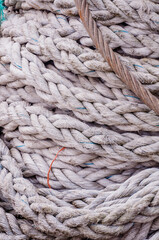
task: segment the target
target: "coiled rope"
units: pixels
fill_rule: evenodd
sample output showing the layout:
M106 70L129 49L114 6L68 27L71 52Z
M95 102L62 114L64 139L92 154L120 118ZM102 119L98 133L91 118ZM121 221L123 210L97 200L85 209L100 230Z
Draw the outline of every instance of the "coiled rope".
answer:
M94 46L78 15L78 11L73 0L5 0L7 19L2 23L0 45L0 119L1 134L0 147L1 160L0 171L0 217L0 239L52 240L111 239L115 240L146 239L153 240L159 238L159 229L158 220L159 216L158 191L159 131L159 116L142 102L120 79ZM157 38L159 29L158 20L159 5L157 1L107 0L88 0L89 9L99 28L109 45L139 82L141 82L145 89L158 98L159 80L158 42ZM51 162L61 148L65 148L58 156L50 171L50 189L47 183L47 175Z
M159 114L159 100L150 93L150 91L145 89L141 84L129 71L120 60L120 59L112 50L108 45L105 39L103 38L102 33L98 28L96 23L93 19L91 15L89 10L89 6L86 1L87 0L80 1L82 0L75 0L77 8L79 9L79 13L80 17L81 18L95 45L100 52L116 74L120 77L121 80L128 85L128 86L141 100L158 114Z

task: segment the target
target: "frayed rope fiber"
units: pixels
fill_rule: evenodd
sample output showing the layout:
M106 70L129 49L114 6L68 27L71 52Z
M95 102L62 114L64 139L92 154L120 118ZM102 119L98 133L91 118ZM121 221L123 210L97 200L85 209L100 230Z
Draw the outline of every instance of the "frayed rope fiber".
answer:
M53 162L55 161L58 156L59 153L65 149L65 147L64 147L60 149L57 153L55 157L51 163L47 176L47 183L49 187L50 189L51 187L49 183L49 174L51 170Z

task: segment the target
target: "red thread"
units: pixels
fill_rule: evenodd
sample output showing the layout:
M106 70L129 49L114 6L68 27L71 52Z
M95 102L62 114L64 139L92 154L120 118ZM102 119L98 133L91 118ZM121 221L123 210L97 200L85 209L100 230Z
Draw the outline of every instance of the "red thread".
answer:
M64 147L58 151L50 166L47 176L47 183L49 187L50 189L51 187L49 183L49 174L51 170L53 162L55 161L59 153L65 149L65 147Z

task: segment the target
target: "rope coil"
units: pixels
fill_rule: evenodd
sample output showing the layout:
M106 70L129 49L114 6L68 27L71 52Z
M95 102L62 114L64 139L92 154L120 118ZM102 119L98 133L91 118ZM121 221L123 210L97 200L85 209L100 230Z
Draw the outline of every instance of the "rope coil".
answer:
M114 240L151 240L158 239L159 233L158 174L159 150L159 116L147 106L120 79L94 46L93 42L80 19L74 0L5 0L7 19L2 24L1 28L2 36L0 40L0 154L0 239L13 240L36 240L83 240L87 239ZM90 14L97 24L98 29L110 47L134 77L150 92L158 99L159 81L158 22L159 3L155 0L144 1L124 0L88 0ZM61 147L57 162L55 160ZM49 174L53 165L53 174Z
M79 12L80 17L83 23L94 43L96 47L100 52L104 58L108 63L114 71L120 78L124 83L126 83L129 88L148 106L158 114L159 114L159 101L156 97L151 94L149 90L145 89L137 79L131 74L126 66L123 65L121 61L117 54L115 54L104 39L101 32L98 28L96 23L93 19L89 10L89 6L86 1L87 0L75 0L76 5Z

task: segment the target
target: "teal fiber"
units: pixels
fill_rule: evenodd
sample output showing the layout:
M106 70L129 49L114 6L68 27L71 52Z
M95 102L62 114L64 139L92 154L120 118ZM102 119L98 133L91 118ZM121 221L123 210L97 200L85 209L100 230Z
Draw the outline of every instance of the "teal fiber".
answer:
M135 64L132 65L135 66L139 67L144 68L143 66Z
M31 38L33 41L37 42L39 41L33 38Z
M119 32L130 33L128 31L122 30L117 30L115 31L114 32L114 33Z
M61 17L57 17L58 19L62 19L66 21L67 21L65 18Z
M95 72L95 70L91 70L85 73L90 73Z
M86 165L94 165L94 163L83 163Z
M19 114L19 116L23 116L27 118L29 118L27 115L23 114Z
M112 177L112 175L107 177L105 178L108 179Z
M25 203L25 204L29 204L22 199L21 201Z
M0 23L2 23L5 19L4 10L5 8L3 4L4 2L4 0L0 0Z
M15 63L14 63L18 68L22 69L23 68L19 65Z
M133 96L125 95L123 96L130 97L138 99L140 98Z

